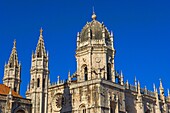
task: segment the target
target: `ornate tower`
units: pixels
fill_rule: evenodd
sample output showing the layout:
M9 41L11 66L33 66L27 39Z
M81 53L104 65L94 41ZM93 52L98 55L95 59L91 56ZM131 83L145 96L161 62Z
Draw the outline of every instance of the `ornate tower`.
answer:
M4 69L4 73L3 84L5 84L7 86L12 88L12 90L13 90L19 94L20 92L20 86L21 80L20 78L21 74L20 76L21 70L21 65L18 61L18 59L16 47L16 41L14 40L13 48L8 62L9 63L5 64Z
M115 75L114 62L115 50L113 44L113 33L108 31L104 24L96 20L97 17L93 11L92 17L92 21L87 23L83 28L81 32L77 34L77 48L76 52L77 66L77 74L78 82L100 78L107 80L109 80L115 82Z
M42 35L42 31L43 33L42 27L40 30L40 34L38 42L35 53L32 53L32 63L30 72L31 74L30 87L28 88L26 93L26 97L31 99L32 101L32 113L47 113L48 94L47 89L48 91L48 78L49 74L48 63L48 54L45 49L43 36Z

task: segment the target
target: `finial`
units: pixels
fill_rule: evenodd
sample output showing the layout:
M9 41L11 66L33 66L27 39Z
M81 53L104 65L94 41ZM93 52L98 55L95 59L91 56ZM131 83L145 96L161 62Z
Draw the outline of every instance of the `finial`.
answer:
M158 89L156 87L156 93L158 93Z
M159 81L160 79L160 88L163 89L162 81L160 77Z
M154 83L153 86L154 92L156 92L156 87Z
M57 84L61 83L60 82L60 76L56 77L58 78Z
M123 73L121 69L120 73L121 77L123 77Z
M70 77L70 69L68 72L68 77Z
M129 83L127 79L126 84L126 89L129 89Z
M27 92L29 89L29 82L27 85Z
M137 88L138 94L141 94L140 89L140 82L138 80L138 87Z
M93 12L92 17L93 20L96 20L97 17L94 10L94 6L93 8Z
M134 79L135 85L136 86L137 86L137 82L136 75Z
M43 31L42 26L40 30L40 35L42 35Z
M111 33L111 37L113 37L113 31L111 31L110 35Z
M138 80L138 87L140 87L140 82Z
M79 41L80 34L81 33L77 32L77 41Z
M14 39L13 46L13 48L16 48L16 39Z

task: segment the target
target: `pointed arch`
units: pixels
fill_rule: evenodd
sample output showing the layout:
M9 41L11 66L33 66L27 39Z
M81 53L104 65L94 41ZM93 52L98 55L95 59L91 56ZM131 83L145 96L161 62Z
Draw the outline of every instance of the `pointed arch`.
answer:
M40 87L40 78L38 78L37 81L37 87Z
M84 81L87 81L88 79L88 68L86 64L83 64L81 67L83 77Z
M111 80L111 64L109 62L107 65L107 80Z
M79 107L79 113L87 113L86 109L85 104L81 104Z
M88 79L88 72L87 65L84 69L84 78L86 82Z

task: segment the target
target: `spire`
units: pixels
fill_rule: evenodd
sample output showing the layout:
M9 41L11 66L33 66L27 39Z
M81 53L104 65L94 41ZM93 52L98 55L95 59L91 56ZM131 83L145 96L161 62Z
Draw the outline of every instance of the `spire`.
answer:
M145 85L144 90L144 94L147 94L147 87Z
M96 20L97 17L94 10L94 6L93 8L93 12L92 17L93 20Z
M120 75L120 84L123 85L124 83L123 76L123 72L121 70Z
M156 87L154 83L153 86L154 92L156 92Z
M40 32L40 34L38 42L36 49L36 52L35 52L37 56L37 57L41 57L45 55L46 57L46 52L45 48L44 44L45 46L44 41L42 33L43 35L43 29L41 27Z
M113 36L113 32L112 30L110 34L111 36L112 38Z
M81 33L77 32L77 41L81 40L80 39L80 34Z
M12 67L16 65L18 65L18 59L16 47L16 40L14 40L13 45L12 51L10 55L9 61L8 62L8 66L9 64L11 68Z
M56 77L58 78L57 83L58 84L60 84L60 76Z
M42 26L40 29L40 37L42 35L43 31Z
M140 88L140 83L139 80L137 85L138 95L141 95Z
M13 44L13 48L16 48L16 40L14 40Z
M164 101L165 97L164 99L164 89L162 84L162 80L160 78L160 84L159 88L160 92L160 99Z
M137 80L135 75L134 81L136 92L137 90Z
M160 89L163 89L162 80L160 79L159 78L160 82Z
M68 73L68 81L71 82L71 78L70 71Z
M126 84L126 89L129 89L129 83L127 79L125 86Z
M137 86L137 82L136 75L134 79L135 86Z

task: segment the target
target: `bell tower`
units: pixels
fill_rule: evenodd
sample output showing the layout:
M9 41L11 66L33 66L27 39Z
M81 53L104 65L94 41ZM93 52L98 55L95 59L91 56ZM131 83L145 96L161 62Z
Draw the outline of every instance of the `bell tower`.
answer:
M26 93L26 97L32 100L32 113L47 113L48 93L48 78L49 74L48 63L48 54L45 49L43 36L42 33L43 31L41 27L40 32L40 34L38 42L35 53L32 53L32 61L30 73L31 75L30 85Z
M94 79L99 78L115 82L115 73L114 62L115 50L113 44L113 33L108 31L104 24L96 20L98 18L93 10L92 19L92 21L87 23L83 28L81 32L77 34L77 48L76 52L77 68L77 76L78 82L90 80Z
M21 65L18 61L18 59L16 47L16 40L14 40L13 45L12 51L8 62L9 63L5 64L4 69L4 73L3 84L5 84L7 86L12 88L12 90L13 90L19 94L20 94L20 88L21 78L20 80L21 72Z

